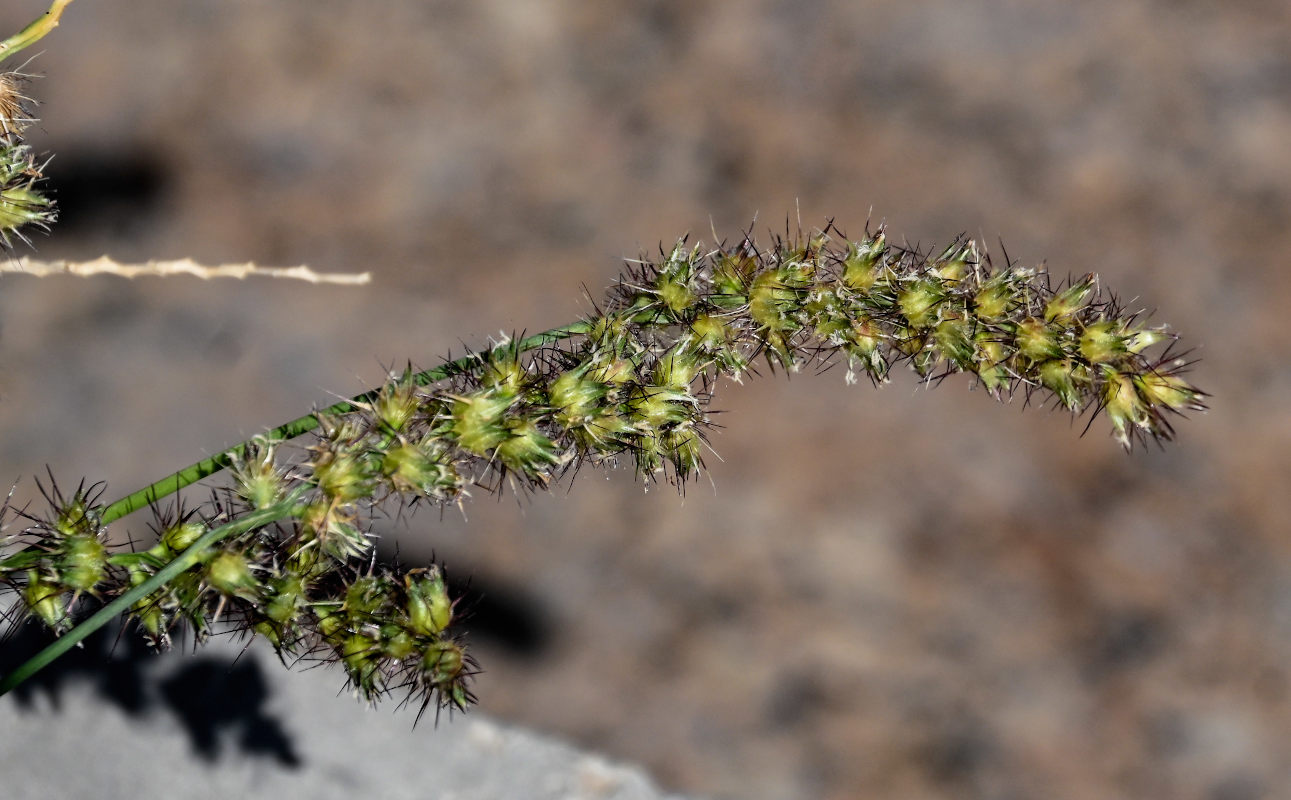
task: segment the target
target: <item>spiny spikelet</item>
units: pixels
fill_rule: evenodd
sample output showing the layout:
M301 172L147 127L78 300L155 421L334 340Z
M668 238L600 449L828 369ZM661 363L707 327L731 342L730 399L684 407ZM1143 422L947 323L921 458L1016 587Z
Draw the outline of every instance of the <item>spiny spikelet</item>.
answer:
M106 541L106 530L100 523L96 508L101 486L80 486L69 496L65 496L52 480L48 488L40 487L51 509L45 517L22 515L32 523L21 534L29 546L16 560L7 560L0 570L0 582L18 589L28 608L48 626L56 631L65 630L71 626L77 600L86 596L94 597L118 583L120 577L111 568Z
M0 72L0 136L9 137L17 137L27 127L34 122L32 111L33 101L24 92L26 75L16 72Z
M53 201L38 188L43 179L42 166L22 139L21 134L34 120L31 114L31 101L22 92L25 76L14 72L0 73L0 247L11 248L17 240L30 244L28 234L32 229L45 230L56 220Z

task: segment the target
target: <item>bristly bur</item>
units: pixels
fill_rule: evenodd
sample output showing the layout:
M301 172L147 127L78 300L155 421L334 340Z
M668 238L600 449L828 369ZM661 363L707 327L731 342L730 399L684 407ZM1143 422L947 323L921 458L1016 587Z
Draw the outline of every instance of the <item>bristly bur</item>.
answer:
M0 248L10 250L16 242L29 243L29 233L33 230L47 231L56 218L53 201L39 188L44 178L42 171L44 166L24 142L22 133L35 121L32 114L32 102L23 92L27 76L18 72L0 72Z

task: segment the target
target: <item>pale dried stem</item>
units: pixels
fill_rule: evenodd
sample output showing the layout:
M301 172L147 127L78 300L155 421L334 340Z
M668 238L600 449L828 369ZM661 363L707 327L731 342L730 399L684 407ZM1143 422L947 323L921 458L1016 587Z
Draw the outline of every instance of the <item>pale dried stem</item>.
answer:
M243 279L253 276L299 280L315 284L350 285L365 285L371 282L371 273L319 273L306 266L280 267L263 267L250 262L237 264L201 265L191 259L171 260L152 260L137 264L123 264L105 256L90 261L76 262L63 260L41 261L23 258L0 262L0 272L27 274L39 277L65 274L83 277L105 274L127 278L187 275L207 280L224 278Z

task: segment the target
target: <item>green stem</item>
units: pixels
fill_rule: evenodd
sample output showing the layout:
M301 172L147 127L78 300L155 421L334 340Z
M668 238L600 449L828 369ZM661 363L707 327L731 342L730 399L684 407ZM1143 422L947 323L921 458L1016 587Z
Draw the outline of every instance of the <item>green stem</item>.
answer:
M196 564L213 544L231 535L237 535L291 516L298 511L296 504L302 492L298 491L280 502L209 531L197 539L191 546L145 581L114 600L11 672L0 679L0 697L32 676L156 589Z
M114 566L129 568L142 567L158 568L167 563L153 551L138 552L117 553L108 557L108 563Z
M73 0L54 0L49 9L19 32L0 42L0 61L13 55L38 41L59 25L62 12Z
M245 441L215 455L191 465L109 504L103 509L101 523L106 525L222 470L244 453L250 442ZM380 392L378 388L283 424L261 435L274 440L290 440L317 427L319 414L330 415L344 414L376 399ZM522 339L518 345L520 350L530 350L588 332L589 323L579 322ZM414 375L413 379L419 386L426 386L467 370L478 361L479 355L473 354Z
M30 547L20 551L5 559L0 559L0 568L6 571L16 571L36 566L47 554L39 549Z
M215 455L190 465L104 507L100 519L101 525L106 525L176 492L224 469L249 446L250 441L244 441ZM300 417L268 431L263 435L276 440L292 439L318 427L318 414L341 414L353 411L360 405L375 400L381 390L377 388L314 413ZM426 386L468 370L478 362L480 354L472 354L416 374L412 378L419 386ZM586 333L590 325L584 321L549 330L523 339L518 344L520 350L530 350ZM39 550L28 548L0 560L0 569L10 571L34 566L45 555Z

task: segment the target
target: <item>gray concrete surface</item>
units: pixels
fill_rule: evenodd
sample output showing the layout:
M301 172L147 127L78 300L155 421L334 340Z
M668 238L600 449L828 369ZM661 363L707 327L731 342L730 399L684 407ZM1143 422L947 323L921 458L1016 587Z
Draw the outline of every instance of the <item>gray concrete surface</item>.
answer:
M19 704L12 696L0 699L0 769L6 798L133 800L164 797L208 800L353 800L357 798L448 800L685 800L661 792L643 771L546 736L497 722L482 714L428 717L414 728L415 710L396 713L392 704L375 710L336 690L342 677L334 670L319 669L290 674L258 647L240 657L236 645L215 641L197 659L176 652L140 662L141 686L133 687L146 695L195 664L212 668L202 674L227 689L228 673L259 676L250 682L255 697L246 697L247 681L212 702L247 707L247 712L228 716L195 739L174 708L155 699L131 710L108 700L85 675L57 687L37 688ZM192 685L191 692L202 695L204 687Z

